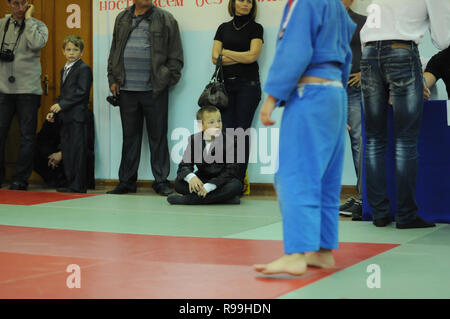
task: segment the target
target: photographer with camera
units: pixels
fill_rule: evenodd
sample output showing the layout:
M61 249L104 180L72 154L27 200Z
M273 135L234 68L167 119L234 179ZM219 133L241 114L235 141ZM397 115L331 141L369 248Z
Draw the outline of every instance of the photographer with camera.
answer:
M26 190L33 167L33 161L36 137L37 117L42 92L41 79L40 50L46 45L48 38L48 29L44 23L32 17L35 8L25 0L8 0L8 4L12 14L0 19L0 37L1 41L0 56L0 186L5 176L4 157L6 140L11 122L15 113L17 112L20 130L20 148L15 173L12 178L11 190Z

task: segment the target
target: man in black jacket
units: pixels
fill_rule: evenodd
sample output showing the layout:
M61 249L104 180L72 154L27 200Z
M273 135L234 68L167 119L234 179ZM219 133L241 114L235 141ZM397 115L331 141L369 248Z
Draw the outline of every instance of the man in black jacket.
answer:
M119 185L108 194L123 194L136 191L137 172L139 166L143 129L143 123L145 118L151 155L151 164L154 181L153 187L157 193L166 196L172 192L169 187L168 177L170 170L170 159L167 140L168 122L168 88L174 85L180 80L183 63L183 53L178 25L173 16L168 12L154 6L151 0L136 0L134 5L120 13L116 18L108 64L108 77L110 89L114 96L119 96L123 138L122 156L119 172Z
M175 183L175 190L183 195L170 195L167 200L171 204L186 204L184 205L223 203L238 204L240 203L239 195L242 189L242 183L237 176L238 172L236 144L234 136L225 135L222 131L222 125L220 112L215 106L208 106L201 109L197 112L197 119L201 132L191 135L182 160L179 166ZM194 173L195 165L198 170Z
M433 56L428 63L424 74L426 85L429 89L432 88L439 79L442 79L445 84L448 96L448 99L450 99L450 47Z
M93 77L91 68L81 60L84 48L83 40L77 36L69 36L64 40L63 47L63 52L67 60L65 67L61 71L61 92L55 104L50 108L50 112L47 116L47 120L52 121L55 113L59 114L60 119L62 124L61 129L61 148L64 164L64 170L67 181L67 188L57 189L61 192L69 192L86 193L87 186L86 175L88 156L90 152L87 143L89 112L88 106L90 97L90 92Z

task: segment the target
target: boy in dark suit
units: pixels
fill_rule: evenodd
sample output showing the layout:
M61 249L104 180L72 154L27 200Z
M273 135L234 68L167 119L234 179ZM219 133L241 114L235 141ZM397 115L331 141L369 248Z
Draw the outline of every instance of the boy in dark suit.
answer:
M196 116L199 128L201 132L194 134L189 137L188 144L177 172L177 178L175 181L175 189L178 193L183 194L182 196L175 194L169 195L167 199L170 204L181 204L188 205L221 203L240 204L239 196L242 189L242 184L237 175L236 144L233 136L226 135L222 131L221 113L215 106L207 106L202 108L198 111ZM197 170L194 174L194 166L197 165Z
M83 40L78 36L67 36L63 43L63 53L67 60L65 67L61 71L61 84L60 95L53 106L50 108L50 112L47 116L47 120L54 121L54 114L58 114L62 123L61 130L61 148L64 164L64 170L67 181L67 187L56 190L60 192L67 192L86 193L87 186L86 175L87 160L91 151L86 144L88 132L89 111L88 107L93 76L91 68L81 60L84 48Z

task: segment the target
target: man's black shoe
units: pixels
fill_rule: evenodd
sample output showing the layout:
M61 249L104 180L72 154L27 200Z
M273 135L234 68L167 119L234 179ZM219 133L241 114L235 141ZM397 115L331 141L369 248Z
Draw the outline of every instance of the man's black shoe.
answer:
M167 196L173 193L173 189L172 191L167 183L162 183L160 184L155 186L154 189L157 193L163 196Z
M340 211L340 215L343 216L349 217L352 216L351 212L347 212L348 209L354 205L356 201L355 198L351 197L344 203L344 204L340 206L339 211Z
M356 213L352 214L352 221L362 221L362 213L360 212L361 213Z
M23 190L23 191L27 190L27 185L23 183L18 182L14 182L10 185L9 189L12 190Z
M352 220L358 220L359 217L361 221L362 213L362 202L358 200L355 200L352 206L347 208L340 212L341 215L352 217Z
M433 227L437 226L433 223L427 222L418 216L416 216L416 219L412 222L405 224L401 224L397 223L396 226L397 229L406 229L421 228L426 228Z
M136 193L136 189L131 189L123 185L118 184L120 185L116 186L113 190L107 192L106 194L123 194L132 193Z
M384 227L390 224L391 222L390 217L384 217L386 218L377 219L373 221L373 224L377 227Z

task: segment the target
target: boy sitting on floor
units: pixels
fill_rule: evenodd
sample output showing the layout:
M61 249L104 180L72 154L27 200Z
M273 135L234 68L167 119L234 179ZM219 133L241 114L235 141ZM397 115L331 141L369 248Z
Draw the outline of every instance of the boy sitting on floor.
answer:
M175 190L182 195L172 194L167 199L170 204L181 204L188 205L222 203L240 204L239 196L242 189L242 183L237 177L236 146L233 136L226 135L222 130L222 124L220 111L215 106L207 106L202 108L198 111L196 116L198 125L201 132L191 135L188 141L188 145L184 153L183 158L179 165L175 182ZM194 166L197 165L197 170L194 174Z

